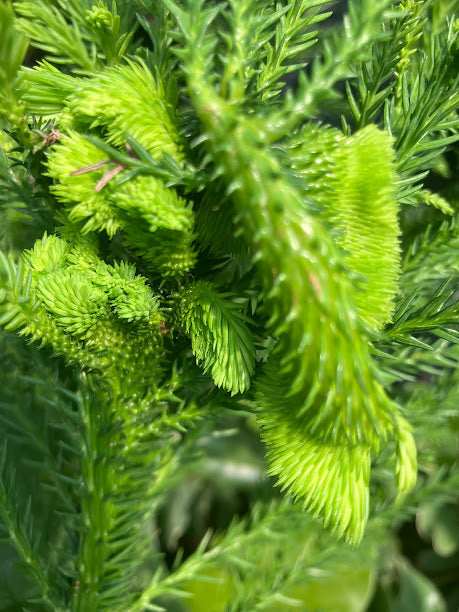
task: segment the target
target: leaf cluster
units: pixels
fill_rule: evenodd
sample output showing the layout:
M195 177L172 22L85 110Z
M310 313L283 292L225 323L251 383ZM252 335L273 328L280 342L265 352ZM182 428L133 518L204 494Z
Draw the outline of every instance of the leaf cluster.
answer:
M378 544L398 522L412 517L420 503L449 502L456 481L457 377L450 375L458 363L457 181L453 172L457 134L457 22L438 2L350 0L341 27L326 31L329 4L323 0L205 2L201 0L18 1L0 5L0 112L7 129L0 141L0 212L3 225L0 247L0 355L0 419L7 429L0 481L0 520L32 586L31 610L168 610L213 580L224 590L221 600L228 610L283 610L300 605L325 581L371 561L371 577L384 558ZM221 507L236 508L242 498L246 515L213 534L212 500L217 497ZM43 508L51 518L48 528L38 519ZM27 41L39 56L25 59ZM185 554L179 550L188 537L192 542ZM285 86L298 75L298 87ZM272 488L272 475L282 490Z

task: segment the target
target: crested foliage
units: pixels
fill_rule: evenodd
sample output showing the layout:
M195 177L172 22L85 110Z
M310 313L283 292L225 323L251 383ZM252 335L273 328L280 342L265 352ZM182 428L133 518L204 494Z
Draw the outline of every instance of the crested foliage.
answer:
M116 612L171 609L197 589L196 581L217 578L233 592L225 610L282 610L301 605L292 595L304 579L370 557L375 568L379 542L423 500L438 495L447 500L455 461L439 450L452 444L453 401L459 382L445 382L458 361L457 245L458 186L452 174L458 137L457 20L437 2L351 0L341 27L327 25L332 13L326 0L206 2L202 0L18 1L0 4L0 128L0 336L5 382L18 374L27 406L19 409L16 393L0 394L0 417L13 444L3 450L0 473L0 519L32 585L21 604L33 609ZM178 548L192 522L189 505L200 492L202 473L233 502L244 478L268 502L215 538L201 533L183 559ZM28 446L36 476L31 499L26 501L10 466ZM225 437L240 431L241 457L256 456L249 468L225 459ZM36 540L32 520L42 504L51 515L55 533ZM438 386L431 398L422 385L428 376ZM433 412L417 410L425 397Z

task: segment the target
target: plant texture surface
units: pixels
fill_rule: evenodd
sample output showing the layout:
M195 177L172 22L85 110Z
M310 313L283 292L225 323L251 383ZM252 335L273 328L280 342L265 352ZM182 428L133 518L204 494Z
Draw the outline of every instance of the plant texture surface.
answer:
M8 587L0 608L83 612L163 610L365 610L376 589L377 566L398 577L402 588L396 597L380 574L377 592L389 610L404 609L405 590L415 589L417 611L435 600L446 611L444 596L392 549L391 528L417 512L421 533L435 540L433 512L447 522L458 477L454 462L457 451L459 262L457 161L459 78L458 22L454 1L352 0L343 16L341 4L324 1L205 0L18 0L0 3L0 350L2 355L0 417L5 432L0 473L0 524L5 536L5 555L21 565L8 565ZM458 540L441 540L440 553L454 554ZM326 592L346 585L340 605Z

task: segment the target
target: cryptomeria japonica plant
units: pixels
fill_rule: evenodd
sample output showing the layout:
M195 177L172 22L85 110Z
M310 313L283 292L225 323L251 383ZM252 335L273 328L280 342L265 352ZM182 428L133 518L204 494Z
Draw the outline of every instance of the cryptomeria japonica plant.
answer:
M1 244L0 261L1 420L4 427L0 512L4 534L21 564L9 566L10 585L22 577L23 590L11 589L3 609L98 611L338 609L311 594L315 581L369 568L361 610L373 591L374 568L383 562L391 528L430 500L443 503L458 480L454 467L458 388L457 367L458 183L454 176L458 126L458 25L451 1L352 0L344 17L332 17L333 4L322 0L224 0L113 0L19 0L0 4L0 91L2 126L0 161Z

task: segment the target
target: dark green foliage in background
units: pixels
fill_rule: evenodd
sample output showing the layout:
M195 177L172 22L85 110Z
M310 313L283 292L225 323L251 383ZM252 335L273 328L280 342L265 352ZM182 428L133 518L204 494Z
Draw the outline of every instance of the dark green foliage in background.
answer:
M459 251L458 216L458 21L456 0L353 0L346 4L321 0L205 2L201 0L19 0L0 3L0 416L2 439L0 459L0 610L236 612L299 610L442 611L457 609L459 595L453 579L458 566L457 488Z

